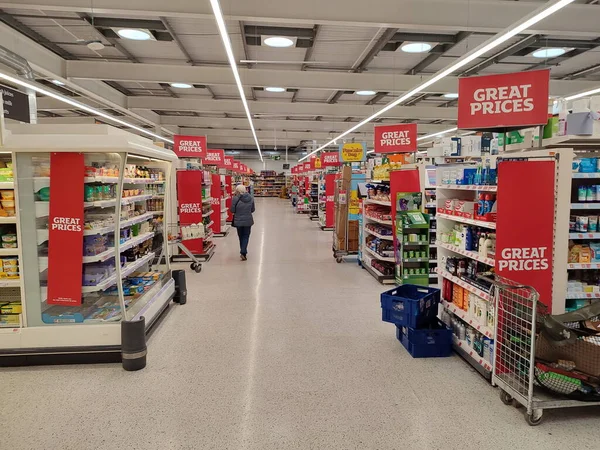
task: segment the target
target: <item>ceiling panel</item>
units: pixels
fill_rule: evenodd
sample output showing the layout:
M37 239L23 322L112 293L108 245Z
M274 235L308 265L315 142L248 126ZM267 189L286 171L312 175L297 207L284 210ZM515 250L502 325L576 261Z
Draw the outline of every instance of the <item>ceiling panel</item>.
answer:
M378 31L378 28L360 27L347 27L324 25L321 29L313 51L311 61L329 62L331 66L350 68L357 60L369 44Z

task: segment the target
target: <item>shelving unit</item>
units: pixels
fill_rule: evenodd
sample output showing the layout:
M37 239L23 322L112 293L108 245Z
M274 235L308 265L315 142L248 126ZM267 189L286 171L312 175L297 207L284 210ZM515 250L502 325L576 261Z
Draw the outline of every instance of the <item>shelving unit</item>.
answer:
M254 191L254 196L259 198L262 197L270 197L279 198L283 189L286 185L286 176L282 174L281 175L268 171L267 172L263 171L260 175L256 175L252 176Z
M58 359L61 354L95 353L120 360L121 320L137 320L143 313L147 330L167 307L176 290L167 257L162 265L155 265L157 253L168 251L164 225L169 219L169 197L157 198L169 191L171 166L177 159L171 152L155 146L148 140L115 128L103 125L86 126L60 125L23 125L15 128L5 142L5 150L13 153L16 200L20 214L16 219L19 240L21 280L0 280L0 288L21 287L23 292L22 314L14 333L0 334L0 356L15 354L54 354ZM84 214L80 228L74 228L70 239L83 239L83 256L78 257L57 247L55 231L48 231L48 225L53 219L51 202L72 203L78 200L60 198L60 190L53 190L53 197L44 191L52 183L62 183L67 192L85 192L86 199L80 199ZM59 275L67 263L81 266L81 280L71 276L63 280ZM59 159L73 164L73 176L51 178L61 165ZM77 180L77 169L84 166L87 175ZM92 197L103 195L101 200Z
M465 249L466 245L478 245L477 233L489 233L494 236L497 223L458 215L453 211L446 211L448 201L466 205L475 203L474 208L478 208L478 194L483 193L497 193L497 185L443 184L444 173L450 171L460 171L465 168L473 168L472 164L467 163L460 166L453 165L439 166L436 174L437 182L436 194L437 210L437 239L435 243L438 257L436 272L440 278L438 283L442 289L442 307L452 318L485 339L494 342L494 326L487 321L496 319L488 315L493 313L493 299L477 280L468 278L467 268L477 268L477 272L488 270L496 265L493 255L485 255L477 251ZM465 340L461 340L455 335L453 339L454 350L487 379L491 380L492 365L474 350ZM460 262L465 277L448 272L445 267L450 258L465 258ZM483 316L483 320L477 320L474 311L477 307ZM470 244L464 231L471 226L471 240ZM452 241L455 235L460 237L460 245L455 245ZM471 215L478 212L472 210ZM471 211L465 205L467 212Z
M392 205L391 200L370 197L363 200L361 260L362 265L373 277L383 284L395 284L394 268L395 264L395 258L393 252L393 240L394 240L391 216L392 214ZM387 250L388 254L381 254L372 248L371 245L380 246L384 246ZM370 181L366 184L381 186L381 189L385 189L389 185L377 182ZM369 189L369 195L373 194L374 189Z

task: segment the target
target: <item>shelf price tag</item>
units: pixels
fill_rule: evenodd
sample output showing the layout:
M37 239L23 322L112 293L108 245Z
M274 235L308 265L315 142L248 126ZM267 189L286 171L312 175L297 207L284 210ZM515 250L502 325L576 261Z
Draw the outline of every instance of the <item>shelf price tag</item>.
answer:
M48 285L47 304L73 306L82 304L83 235L84 231L84 183L85 167L83 153L50 153L50 191L52 195L49 202L48 267Z

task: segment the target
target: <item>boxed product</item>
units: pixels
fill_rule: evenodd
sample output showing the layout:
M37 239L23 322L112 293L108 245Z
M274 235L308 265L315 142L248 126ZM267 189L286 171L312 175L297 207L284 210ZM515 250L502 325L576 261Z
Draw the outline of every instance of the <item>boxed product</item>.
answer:
M469 218L473 218L478 206L478 203L472 201L458 200L454 200L454 214L461 217Z

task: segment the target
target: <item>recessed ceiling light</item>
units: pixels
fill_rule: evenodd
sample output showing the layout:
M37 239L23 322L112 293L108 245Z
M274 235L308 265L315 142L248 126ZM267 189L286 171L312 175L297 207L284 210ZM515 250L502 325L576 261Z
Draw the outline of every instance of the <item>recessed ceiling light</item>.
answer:
M566 49L562 48L543 48L538 50L537 50L532 53L532 56L536 58L548 58L557 57L562 55L566 53Z
M125 28L117 30L117 34L122 38L133 40L138 40L142 41L149 40L153 40L152 34L148 31L141 29L134 29Z
M371 96L376 94L376 92L371 90L361 90L355 92L356 95L365 96Z
M65 86L65 82L64 84L63 82L59 80L54 79L50 81L52 82L50 83L52 83L58 86Z
M455 99L459 97L458 93L447 93L443 95L446 98L451 99Z
M174 82L176 83L170 83L171 88L188 89L194 87L190 84L186 83Z
M408 53L421 53L428 52L432 48L431 44L426 43L422 42L415 42L411 43L405 44L401 46L401 50Z
M277 87L266 87L265 90L269 92L275 93L279 93L287 91L286 90L285 88Z
M264 44L271 47L281 48L285 48L290 47L294 45L294 41L291 39L285 37L277 36L272 36L274 37L269 37L264 39Z

